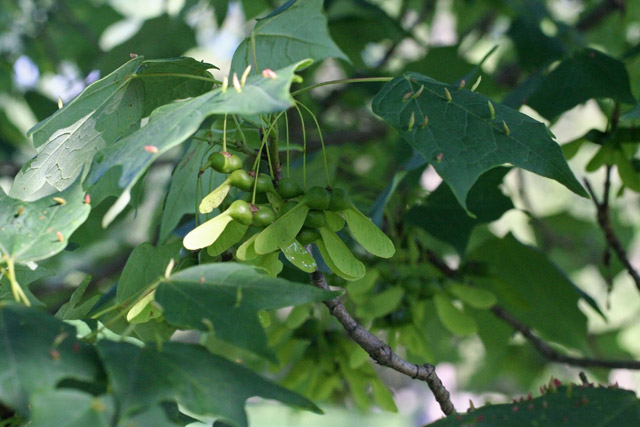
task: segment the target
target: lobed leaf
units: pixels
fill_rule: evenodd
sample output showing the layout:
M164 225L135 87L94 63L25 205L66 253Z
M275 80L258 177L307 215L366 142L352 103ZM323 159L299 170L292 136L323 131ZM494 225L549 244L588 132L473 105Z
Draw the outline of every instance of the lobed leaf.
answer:
M374 98L372 104L373 111L399 131L402 137L430 163L449 186L460 204L466 209L468 192L482 173L506 162L546 177L556 180L578 195L589 196L570 170L559 146L552 140L546 127L541 123L511 108L495 103L481 94L442 83L420 74L411 72L386 84ZM416 95L404 100L407 93ZM488 104L493 106L493 114Z

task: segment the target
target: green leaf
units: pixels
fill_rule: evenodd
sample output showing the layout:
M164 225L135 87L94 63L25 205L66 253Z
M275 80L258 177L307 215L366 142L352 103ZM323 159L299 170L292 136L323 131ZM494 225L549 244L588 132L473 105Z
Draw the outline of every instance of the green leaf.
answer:
M460 254L464 254L471 234L475 226L497 220L507 211L513 208L512 200L503 194L499 187L505 175L509 172L510 168L498 167L485 172L472 187L469 192L467 199L468 210L473 213L475 217L471 217L459 204L449 186L443 182L428 196L424 205L415 206L406 213L405 218L409 223L417 225L434 237L451 244Z
M287 246L281 248L281 251L290 262L299 269L305 272L310 273L314 272L317 268L316 262L303 245L296 240L294 242Z
M49 195L33 202L26 202L9 197L0 189L0 231L0 259L5 256L17 263L24 263L48 258L60 252L67 246L69 238L73 233L87 218L91 209L89 205L84 203L84 196L80 185L76 184L64 192L52 195L60 201L55 200Z
M228 213L224 212L198 226L187 234L183 240L183 244L186 249L193 250L201 249L213 244L223 233L225 229L233 220L233 219Z
M373 319L382 317L394 311L400 304L405 294L404 289L398 286L389 288L377 294L368 296L362 301L358 303L356 313L358 317Z
M433 299L435 304L436 312L443 325L452 333L455 335L463 336L474 335L477 331L477 325L474 319L468 314L462 311L453 305L449 298L441 294L435 294Z
M478 93L439 82L418 73L408 73L387 83L374 98L372 104L373 111L399 131L403 138L427 160L450 187L460 204L466 208L467 194L481 174L506 162L560 182L572 191L584 197L589 197L569 168L558 145L552 140L546 127L528 116L501 104L492 104L495 112L493 118L489 106L490 99ZM417 94L424 85L424 89L417 98L410 97L406 102L402 99L409 93ZM448 102L447 93L452 97Z
M533 399L522 400L507 404L488 405L465 412L460 412L439 420L429 425L434 427L480 425L490 427L534 425L567 425L576 426L583 425L608 427L638 425L640 421L640 404L634 392L617 388L593 387L572 385L559 387Z
M638 173L633 167L632 163L630 161L622 151L623 150L613 150L613 159L617 168L618 173L623 184L630 189L636 192L640 192L640 177Z
M25 198L33 194L48 183L60 191L66 188L80 176L84 179L97 152L110 145L139 126L139 120L150 112L146 110L174 99L198 95L211 87L211 83L185 83L186 78L163 77L162 74L177 72L211 77L206 69L213 66L187 58L159 61L144 61L142 56L131 60L110 74L87 87L78 97L46 120L42 121L29 131L38 150L38 155L25 164L16 177L10 193L13 197Z
M340 277L348 281L354 281L362 278L364 276L357 276L349 275L348 273L341 270L336 266L331 257L322 239L319 239L314 242L319 250L322 258L331 271Z
M31 402L32 408L31 424L40 427L56 427L60 426L79 427L93 426L98 427L107 427L112 426L115 413L114 403L111 396L93 396L87 393L71 389L57 389L35 394Z
M116 302L119 304L127 303L131 304L135 299L141 296L143 292L147 291L152 283L164 275L167 266L172 258L177 261L179 258L181 245L180 242L174 242L170 244L156 247L148 243L143 243L137 246L131 253L123 270L118 283L116 294Z
M162 213L159 241L164 242L168 237L171 232L178 224L183 215L195 213L196 199L199 195L197 193L197 184L200 167L202 166L204 158L208 151L208 145L196 140L192 140L188 150L177 165L172 175L168 193L166 199ZM216 186L222 182L224 175L216 173L211 169L207 169L200 177L201 182L206 183L210 182Z
M253 66L254 71L270 68L275 70L310 57L316 62L329 57L340 58L348 61L347 57L337 46L330 37L327 26L327 21L322 9L323 0L308 0L296 2L281 13L261 20L256 24L250 37L246 38L237 48L232 59L231 72L241 73L249 65ZM257 64L254 63L252 47L255 51Z
M309 208L304 202L300 202L284 214L273 223L260 232L257 236L254 245L256 254L266 254L287 246L291 244L302 227L306 218Z
M337 232L343 229L345 224L345 220L338 213L330 211L324 211L325 216L326 220L327 226L331 231Z
M182 328L205 330L212 328L216 337L265 357L273 359L273 354L268 348L265 334L258 320L257 314L259 310L279 308L332 298L338 293L321 290L312 286L295 283L283 279L267 277L254 267L230 262L205 264L183 270L166 279L156 290L156 301L163 307L165 319L170 323Z
M236 258L241 261L245 261L253 259L259 256L255 251L254 245L255 241L259 234L256 233L250 237L241 244L236 251Z
M248 225L242 224L236 221L231 221L226 227L221 235L217 238L215 242L207 248L207 253L213 257L218 256L235 244L242 240L248 229Z
M84 318L91 310L100 298L99 294L93 296L82 303L80 303L85 292L91 281L91 276L86 276L74 291L71 296L68 302L62 305L55 315L55 317L61 320L72 320Z
M629 78L624 63L594 49L584 49L563 61L548 74L537 89L527 98L526 103L547 119L552 120L562 113L592 98L610 98L618 102L630 104L635 104L636 100L631 93Z
M155 291L152 291L136 302L127 312L126 319L129 323L134 324L146 323L152 319L160 317L162 314L162 308L157 306L155 303Z
M331 262L337 269L335 273L346 279L348 277L353 279L357 279L361 278L365 275L366 271L364 264L357 259L343 241L332 231L323 226L318 229L320 234L326 254L330 258ZM322 257L325 258L324 252Z
M391 412L397 413L398 409L393 399L393 395L387 386L378 378L373 378L375 379L371 379L371 384L374 402L382 409Z
M479 309L489 309L497 303L497 297L491 292L482 288L465 285L458 283L454 283L449 286L446 289L449 293L467 305Z
M300 62L277 71L277 79L265 78L260 75L249 77L240 94L231 87L223 93L220 87L199 96L165 105L157 109L152 113L146 126L110 145L101 152L102 161L94 166L88 179L92 184L111 168L117 166L122 166L119 184L124 190L121 197L126 197L126 193L140 178L151 164L162 154L187 140L207 117L214 114L232 114L249 115L278 112L289 108L293 102L289 89L294 77L294 71L304 63ZM113 211L110 215L114 218L120 211L115 202ZM151 151L146 151L148 146L156 147ZM107 226L109 221L104 221L103 226Z
M389 258L393 256L395 252L395 248L392 241L368 218L354 207L341 211L348 225L350 231L353 236L367 251L376 256L384 258Z
M159 349L153 346L140 347L127 343L102 340L97 345L99 355L104 363L123 416L129 416L166 401L175 402L194 415L219 418L234 426L248 426L244 405L249 397L258 396L268 399L278 400L286 404L320 413L319 409L309 400L283 388L259 376L247 368L210 353L201 346L172 342L167 342Z
M0 378L0 401L24 416L29 414L30 400L34 393L54 390L62 379L73 379L86 382L95 382L102 371L92 346L76 340L76 328L58 320L42 311L11 303L0 302L0 364L2 371Z
M476 285L485 286L496 295L500 304L522 322L538 331L548 338L578 349L584 349L587 345L585 339L587 332L586 316L577 307L580 295L575 286L547 257L545 253L518 241L510 234L501 239L491 239L476 249L470 256L470 260L485 263L490 272L490 280L475 281Z

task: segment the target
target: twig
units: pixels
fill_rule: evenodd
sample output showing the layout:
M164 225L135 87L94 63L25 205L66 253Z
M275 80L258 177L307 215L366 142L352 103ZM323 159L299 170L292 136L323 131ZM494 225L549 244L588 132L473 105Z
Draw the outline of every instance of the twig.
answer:
M521 333L545 359L554 362L567 364L572 366L589 367L595 367L615 369L640 369L640 361L611 360L591 358L574 357L565 355L559 352L552 347L545 341L537 336L530 327L521 322L499 305L495 305L490 309L492 313L507 323L515 330ZM451 268L432 251L427 249L426 253L428 261L443 274L448 277L454 279L459 279L460 274L459 271Z
M610 183L610 172L611 168L609 165L607 168L603 200L599 202L588 180L584 180L585 186L593 201L597 211L597 217L598 223L604 234L607 245L613 250L620 261L633 279L638 290L640 290L640 276L630 262L624 248L614 231L610 220L608 198Z
M425 381L437 400L444 414L449 415L455 412L455 408L451 402L449 393L437 375L434 366L429 364L416 365L405 360L394 353L391 347L358 323L349 313L344 304L335 298L324 302L330 312L343 326L350 337L362 348L379 364L393 369L414 379ZM311 276L313 285L321 289L330 290L324 274L316 270Z
M554 362L567 364L572 366L587 367L595 367L615 369L640 369L640 361L610 360L591 358L574 357L565 355L560 353L554 349L546 342L534 334L531 328L522 323L500 306L496 305L490 309L495 315L503 320L507 323L515 330L521 333L534 347L543 357L550 361Z

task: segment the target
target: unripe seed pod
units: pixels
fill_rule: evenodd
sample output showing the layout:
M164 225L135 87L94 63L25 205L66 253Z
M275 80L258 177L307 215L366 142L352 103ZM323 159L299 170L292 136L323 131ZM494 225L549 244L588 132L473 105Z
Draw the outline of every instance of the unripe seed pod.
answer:
M316 186L317 187L312 187L306 191L304 198L306 203L309 208L319 210L327 210L330 204L331 199L331 195L326 189L322 187Z
M315 210L310 210L307 214L304 224L305 227L314 228L318 228L323 227L326 223L326 219L323 211Z
M297 241L304 246L305 246L319 239L321 234L315 229L303 227L296 237Z
M247 225L251 225L253 219L253 215L249 205L246 201L240 200L236 200L228 207L227 211L232 218L242 224Z
M302 195L303 191L299 184L290 178L282 178L278 183L278 187L277 191L280 196L285 199L290 199Z
M266 205L262 205L258 206L254 205L250 205L253 212L253 218L252 225L257 226L255 227L263 228L269 225L275 221L276 217L275 211L270 207Z

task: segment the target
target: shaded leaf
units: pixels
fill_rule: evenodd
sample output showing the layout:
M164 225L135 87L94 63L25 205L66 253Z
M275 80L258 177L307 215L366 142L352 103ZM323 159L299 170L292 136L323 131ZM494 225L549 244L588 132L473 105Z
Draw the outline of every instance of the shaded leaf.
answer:
M29 403L34 393L53 390L62 379L72 379L88 382L94 382L102 372L93 347L76 339L76 328L58 320L42 311L15 304L0 302L0 364L2 371L0 378L0 401L23 415L29 415Z
M131 253L123 270L118 283L116 294L116 301L118 304L127 303L131 303L145 291L153 282L162 277L171 259L178 260L181 246L180 242L174 242L170 244L156 247L148 243L143 243L137 246Z
M299 284L282 279L268 277L258 271L255 267L229 262L213 264L205 264L183 270L162 282L156 291L156 301L163 307L165 319L176 326L184 328L207 330L212 327L216 337L265 357L273 359L273 355L267 346L266 336L258 320L257 311L262 310L279 308L332 298L337 293L324 291L308 285Z
M465 285L458 283L454 283L446 288L447 291L465 304L478 309L489 309L497 303L497 299L495 295L486 289Z
M69 300L64 304L60 308L56 313L55 317L61 320L72 320L84 318L91 310L100 298L99 294L95 295L92 297L81 303L84 294L91 281L91 276L86 276L83 280L73 292Z
M153 407L164 401L174 401L191 413L206 417L219 417L231 425L244 427L248 425L244 405L247 398L254 396L277 400L290 405L316 412L321 412L311 401L266 380L247 368L210 353L204 347L174 342L165 342L160 350L152 346L140 347L124 342L112 342L104 340L98 343L97 349L111 380L115 396L120 405L121 413L125 416Z
M475 334L477 331L477 325L473 317L454 306L447 296L436 294L433 297L437 314L442 323L449 331L455 335L465 336Z
M40 427L57 427L61 426L78 427L90 426L95 427L107 427L112 426L115 413L115 408L111 396L93 396L87 393L71 389L58 389L34 394L32 401L32 416L31 421L32 425Z
M592 49L584 49L563 61L548 74L543 79L539 87L527 98L526 103L547 119L552 120L562 113L592 98L610 98L616 101L634 105L636 101L631 92L628 74L623 63L599 51Z
M372 105L373 111L398 130L405 140L427 160L450 187L459 203L466 208L467 193L482 173L506 162L559 182L579 195L588 196L569 168L558 145L552 140L546 127L528 116L500 104L493 104L494 112L493 116L489 107L490 99L478 93L445 84L417 73L408 73L392 80L374 97ZM407 101L402 100L408 92L416 94L424 87L417 98L410 97Z
M346 56L337 46L330 37L327 26L327 21L322 9L323 4L322 0L307 0L297 2L276 15L260 20L255 26L250 37L244 40L237 48L232 59L231 72L242 73L245 68L251 64L255 72L267 68L278 69L308 58L318 61L330 57L348 60ZM254 45L257 64L253 64L252 45Z
M473 228L480 224L489 223L498 219L507 211L513 208L512 200L503 194L499 187L505 175L509 172L510 168L501 167L485 172L471 188L467 198L468 209L476 217L472 217L459 204L449 186L443 182L428 196L424 205L415 206L406 213L405 218L408 222L417 225L433 236L452 245L460 254L464 254Z
M585 337L587 333L586 316L579 310L577 305L580 295L570 280L547 258L546 254L532 247L522 244L510 234L501 239L492 239L477 248L470 257L473 261L486 263L491 278L487 280L476 280L476 284L485 286L497 296L500 304L522 322L537 330L546 337L572 347L581 349L586 347Z

